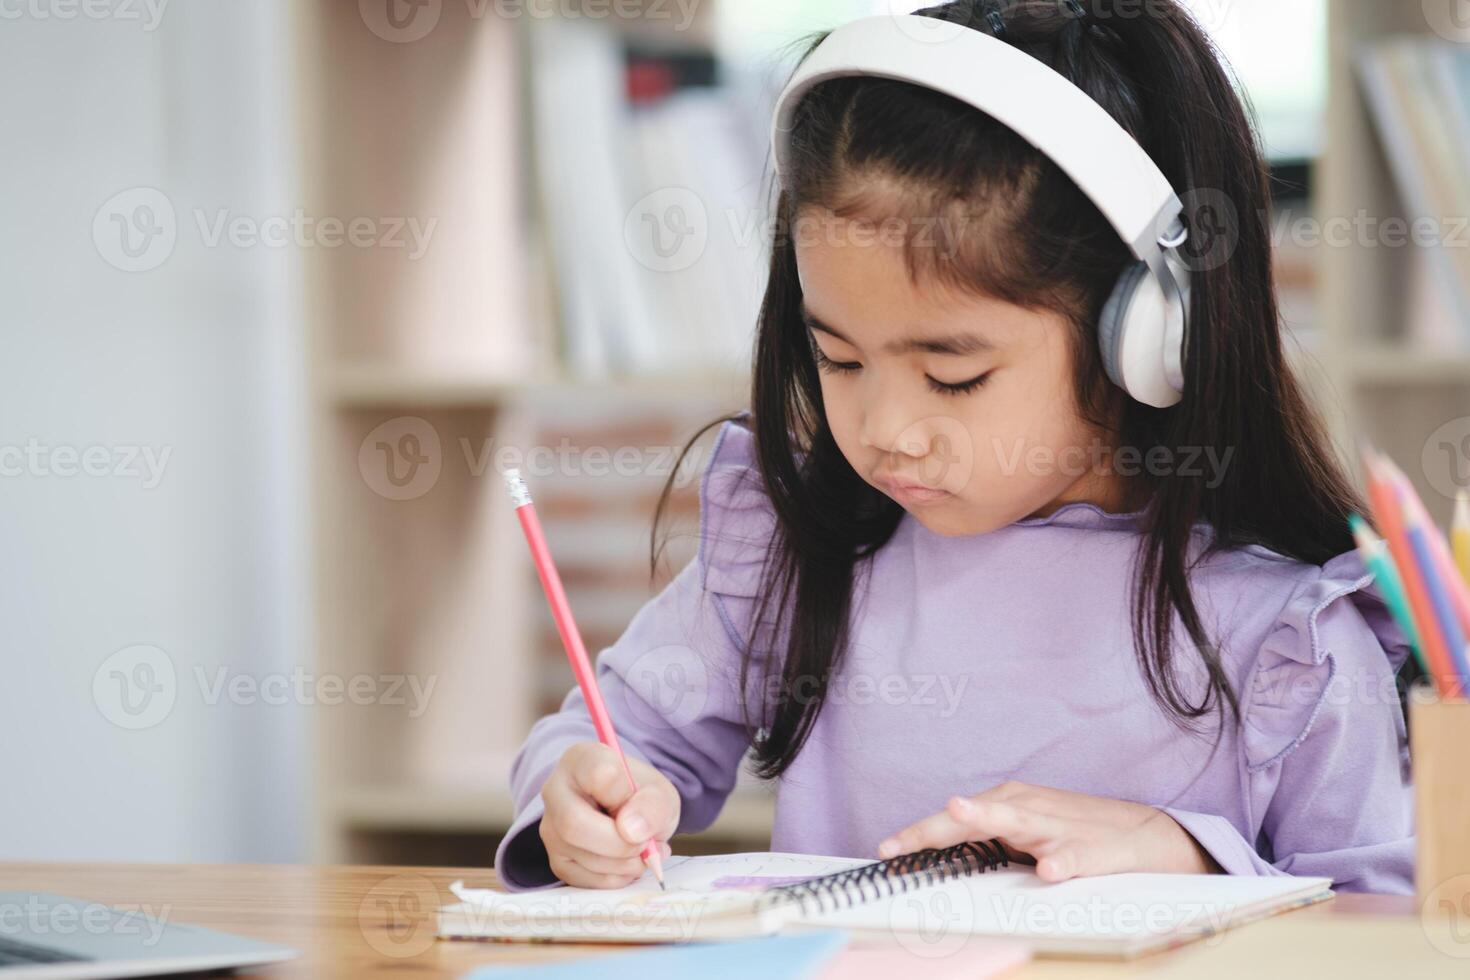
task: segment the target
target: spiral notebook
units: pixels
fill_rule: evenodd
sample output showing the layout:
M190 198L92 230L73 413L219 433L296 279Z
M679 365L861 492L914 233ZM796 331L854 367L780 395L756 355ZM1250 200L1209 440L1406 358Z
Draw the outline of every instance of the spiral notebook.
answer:
M1330 879L1284 876L1179 875L1131 873L1045 883L1028 868L1008 864L997 843L973 842L880 861L788 853L753 853L671 858L664 861L666 892L648 874L626 889L604 890L562 886L516 893L471 888L458 881L450 888L460 901L438 911L438 933L445 938L564 942L633 943L690 942L818 928L848 929L858 941L899 942L935 950L981 938L1014 938L1038 954L1126 958L1192 941L1259 918L1331 897Z

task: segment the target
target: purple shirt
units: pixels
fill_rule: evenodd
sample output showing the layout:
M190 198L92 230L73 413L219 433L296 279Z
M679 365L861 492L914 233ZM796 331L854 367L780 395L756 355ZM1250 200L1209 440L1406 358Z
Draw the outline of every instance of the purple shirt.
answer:
M1358 556L1348 551L1317 567L1253 545L1227 550L1195 566L1191 582L1196 603L1242 703L1243 726L1228 725L1213 753L1214 733L1191 737L1174 724L1150 695L1134 654L1129 591L1131 560L1140 535L1139 514L1109 514L1090 504L1074 503L984 534L945 538L904 514L892 539L855 573L852 636L808 742L778 783L772 850L874 858L881 839L944 806L946 799L1012 780L1159 806L1179 822L1229 873L1321 875L1347 890L1411 893L1414 846L1407 742L1392 676L1410 650ZM739 649L754 608L766 542L775 519L756 470L751 432L726 422L701 480L699 555L635 616L625 633L597 659L596 675L625 750L659 768L682 794L681 832L702 830L715 820L750 744L739 701ZM555 884L535 826L542 816L541 785L569 744L596 738L579 690L571 690L559 711L536 722L511 769L516 818L496 854L495 868L508 890ZM1182 626L1176 626L1176 664L1187 690L1198 691L1202 675ZM1210 527L1195 526L1195 548L1209 540Z

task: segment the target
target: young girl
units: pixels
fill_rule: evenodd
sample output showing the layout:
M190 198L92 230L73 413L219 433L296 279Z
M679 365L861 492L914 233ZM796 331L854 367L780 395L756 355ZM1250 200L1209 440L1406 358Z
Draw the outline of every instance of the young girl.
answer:
M772 850L879 857L993 837L1046 880L1129 871L1327 875L1342 889L1411 893L1413 849L1405 730L1394 678L1409 649L1353 550L1346 517L1363 509L1285 361L1272 282L1265 169L1246 113L1201 29L1170 3L959 0L920 13L999 38L1064 75L1128 131L1180 193L1195 244L1233 208L1233 250L1191 269L1182 399L1165 409L1143 404L1112 382L1099 354L1098 319L1129 254L1118 233L1057 164L986 113L932 89L872 74L826 80L800 100L777 208L781 223L757 335L751 412L723 420L702 482L699 554L597 659L598 679L640 787L632 794L613 753L597 743L579 691L534 726L511 771L517 816L495 859L504 886L623 886L643 874L640 847L713 822L752 747L757 775L777 782Z

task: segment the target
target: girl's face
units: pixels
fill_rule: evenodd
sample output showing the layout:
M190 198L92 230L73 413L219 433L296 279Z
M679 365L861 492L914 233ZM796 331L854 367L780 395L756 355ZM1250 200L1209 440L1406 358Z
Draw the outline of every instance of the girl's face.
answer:
M898 502L927 529L946 536L985 533L1025 517L1046 515L1068 501L1088 501L1118 511L1123 485L1108 469L1107 435L1079 418L1074 392L1069 337L1073 328L1065 317L910 279L897 238L824 212L816 223L823 233L797 236L796 250L805 315L819 367L826 417L839 449L860 476Z

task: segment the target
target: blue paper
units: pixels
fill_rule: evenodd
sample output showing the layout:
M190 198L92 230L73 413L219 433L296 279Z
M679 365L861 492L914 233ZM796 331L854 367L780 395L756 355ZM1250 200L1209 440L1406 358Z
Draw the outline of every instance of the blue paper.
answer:
M581 980L588 977L609 980L804 980L816 976L828 960L844 949L850 935L841 930L825 930L807 933L759 937L734 941L662 946L546 964L481 967L467 974L464 980Z

